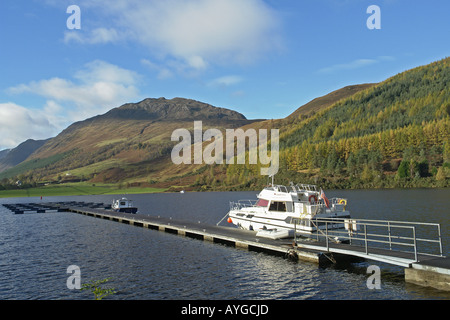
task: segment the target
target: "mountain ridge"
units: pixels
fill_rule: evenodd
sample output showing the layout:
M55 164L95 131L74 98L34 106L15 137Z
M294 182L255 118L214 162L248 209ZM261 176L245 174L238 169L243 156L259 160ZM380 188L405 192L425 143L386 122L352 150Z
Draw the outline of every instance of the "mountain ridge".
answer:
M24 161L34 152L43 145L45 144L48 139L42 140L37 140L29 139L19 144L17 147L8 150L2 151L3 155L0 159L0 172L4 171L17 165Z
M41 181L65 181L60 178L70 171L71 177L85 181L115 183L136 183L168 188L176 185L199 190L221 190L257 188L267 183L266 178L259 175L259 165L174 165L169 158L175 142L171 141L171 133L176 129L185 128L192 132L194 120L203 120L203 129L216 128L220 130L239 128L246 129L280 128L280 171L277 179L286 184L293 180L309 183L320 183L327 187L340 188L435 186L448 186L450 178L450 57L402 72L381 82L347 86L315 99L298 108L285 118L270 120L248 120L240 113L227 109L214 107L208 104L184 98L149 98L136 103L125 104L102 115L90 118L73 124L33 153L24 163L34 162L30 176ZM25 164L22 173L27 176Z
M202 120L215 119L238 120L247 120L245 116L233 110L217 107L205 103L190 99L180 98L167 99L162 97L157 99L153 98L147 98L137 103L128 103L113 109L100 117L107 118L159 120L157 121L172 120L180 121L187 120Z
M112 109L104 114L73 123L55 137L50 139L43 145L32 153L25 162L33 162L33 171L35 176L45 180L55 180L60 176L66 176L68 172L82 172L83 179L89 179L118 166L123 167L138 163L145 163L161 157L166 157L170 155L170 149L174 144L171 140L171 135L174 130L182 128L193 130L194 121L199 120L203 121L203 129L214 128L222 129L235 128L260 120L249 120L239 112L190 99L182 98L167 99L163 98L148 98L136 103L128 103ZM40 160L45 167L39 168ZM24 164L23 169L29 168ZM115 181L122 178L118 176Z

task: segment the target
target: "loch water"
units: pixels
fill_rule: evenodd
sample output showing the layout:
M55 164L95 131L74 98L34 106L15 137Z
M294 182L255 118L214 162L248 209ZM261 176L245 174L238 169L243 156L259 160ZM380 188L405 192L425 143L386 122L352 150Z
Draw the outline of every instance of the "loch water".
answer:
M111 278L106 287L113 287L117 292L106 299L113 300L258 300L264 299L287 300L341 300L450 299L450 293L405 283L403 268L372 261L367 261L323 268L313 263L291 261L282 257L249 251L110 221L67 212L26 214L16 215L0 205L0 300L72 300L91 299L91 292L67 289L68 267L74 264L80 268L82 283L100 279ZM450 189L415 189L411 190L327 190L327 197L341 196L348 199L348 207L354 218L397 220L441 223L444 255L449 255L450 241ZM229 210L229 202L244 199L256 199L256 192L238 192L170 193L127 195L139 208L140 213L177 219L216 224ZM11 203L78 201L111 203L118 195L49 197L39 198L0 198L0 204ZM367 268L374 264L381 268L381 289L369 289L367 285Z

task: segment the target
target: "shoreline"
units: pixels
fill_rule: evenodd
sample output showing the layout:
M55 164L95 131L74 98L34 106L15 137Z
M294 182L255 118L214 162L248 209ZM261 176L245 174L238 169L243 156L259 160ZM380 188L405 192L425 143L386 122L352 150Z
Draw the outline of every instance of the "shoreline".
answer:
M13 198L42 197L58 196L101 195L114 195L133 194L156 193L178 193L180 189L189 192L222 192L245 191L257 191L261 189L248 188L244 189L232 187L226 189L222 188L204 189L200 188L196 189L179 187L175 188L171 187L162 188L154 187L135 187L121 188L115 184L90 184L84 183L82 184L73 183L67 184L45 186L19 189L0 190L0 199ZM351 188L331 188L327 190L392 190L396 189L403 190L428 189L434 189L438 190L443 189L449 189L445 187L435 187L418 186L416 187L394 187Z
M61 196L95 195L110 195L131 194L154 193L164 192L168 189L166 188L138 187L120 188L116 185L112 185L102 184L98 185L94 184L64 184L60 185L56 185L37 187L18 189L0 190L0 199L5 198L17 198L38 197Z

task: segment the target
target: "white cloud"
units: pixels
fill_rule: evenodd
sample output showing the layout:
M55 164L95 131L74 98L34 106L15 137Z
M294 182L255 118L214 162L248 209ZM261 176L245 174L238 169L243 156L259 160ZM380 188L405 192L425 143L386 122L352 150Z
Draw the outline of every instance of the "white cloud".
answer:
M55 105L57 103L64 103L65 108L65 112L69 118L67 120L72 122L84 119L107 111L112 108L129 101L138 97L139 91L136 84L140 76L133 71L127 70L100 60L97 60L90 63L86 64L84 69L79 71L74 74L74 79L64 79L56 77L32 82L28 84L23 84L10 88L9 92L14 94L31 93L48 98L47 106Z
M74 77L78 79L87 84L92 84L100 81L105 82L119 83L125 85L134 85L138 82L139 76L136 72L126 69L117 66L100 60L96 60L86 64L84 69L80 70L76 72Z
M116 29L112 28L95 28L90 33L86 34L82 31L78 30L72 31L66 31L64 35L64 42L67 43L74 42L84 44L97 44L114 43L121 40L124 37L118 33Z
M7 103L0 103L0 150L7 148L13 148L26 140L31 138L36 139L45 139L54 135L58 132L56 127L52 123L48 117L46 112L41 110L32 110L8 101Z
M227 76L225 76L217 78L209 82L210 87L211 86L226 87L234 85L239 83L243 81L243 78L239 76L231 75Z
M123 41L134 41L148 48L150 54L162 60L174 59L184 64L184 68L191 68L197 70L203 70L212 64L248 64L260 58L268 52L280 49L281 45L279 34L280 22L276 12L261 0L150 0L146 1L132 0L119 0L115 1L97 0L80 0L80 7L86 6L98 10L99 14L105 16L104 23L111 23L109 28L105 27L94 29L90 32L82 29L83 33L66 33L64 41L75 41L83 43L101 43Z
M42 109L29 109L11 102L0 104L0 149L14 147L29 138L38 139L48 138L57 134L63 129L72 123L106 112L112 108L139 98L139 91L137 86L140 76L134 72L100 60L96 60L85 65L83 69L76 72L71 80L57 77L35 81L25 84L21 84L8 89L8 93L15 94L31 93L46 98L46 102Z
M358 59L351 62L342 64L336 64L329 67L326 67L319 70L319 73L331 73L339 71L355 69L373 64L377 62L376 60L372 59Z
M157 65L159 64L154 63L147 59L141 59L140 63L153 71L156 71L158 74L157 78L161 80L168 79L173 77L173 72L169 69L163 66Z
M374 59L357 59L348 63L338 64L323 68L318 71L320 73L332 73L347 70L351 70L360 68L375 64L380 62L387 61L392 61L396 59L390 56L379 56L378 58Z

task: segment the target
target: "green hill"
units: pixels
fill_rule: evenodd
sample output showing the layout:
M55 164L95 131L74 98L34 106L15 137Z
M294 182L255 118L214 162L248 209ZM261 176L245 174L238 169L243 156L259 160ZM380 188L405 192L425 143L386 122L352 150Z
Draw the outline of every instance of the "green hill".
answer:
M0 152L0 172L4 171L17 165L24 161L36 150L44 144L47 140L37 140L29 139L22 143L15 148L8 150Z
M311 182L316 182L333 187L361 188L370 187L448 186L450 171L450 57L427 65L406 71L333 104L310 117L299 117L295 123L281 129L280 143L282 170L280 178L286 180L293 176Z
M29 183L82 181L147 186L162 188L176 187L199 190L229 190L258 189L267 183L267 177L260 175L259 165L174 165L170 159L170 153L175 143L170 141L172 131L181 127L193 130L193 120L203 120L203 131L209 128L228 129L240 127L244 129L275 128L280 129L280 168L275 182L287 184L291 181L319 184L329 188L420 187L450 187L450 57L439 61L403 72L380 83L349 86L309 102L284 119L272 120L248 120L242 115L234 111L187 99L147 99L136 104L127 104L102 115L73 124L56 137L49 140L23 163L0 174L1 183L5 185L18 178Z
M328 188L387 188L410 187L446 187L450 185L450 57L439 61L404 72L377 84L370 84L341 89L328 95L314 100L298 109L291 115L284 119L251 124L245 127L280 128L280 169L275 179L277 183L289 184L290 181L319 184ZM225 178L223 185L237 189L259 188L267 183L267 177L258 176L258 166L244 165L234 165L221 168ZM210 172L209 177L197 180L207 188L210 181L220 184Z

